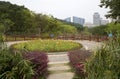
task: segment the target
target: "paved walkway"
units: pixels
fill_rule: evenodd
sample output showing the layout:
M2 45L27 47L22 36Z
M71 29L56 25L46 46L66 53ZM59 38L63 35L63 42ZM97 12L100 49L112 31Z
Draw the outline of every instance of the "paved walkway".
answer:
M50 74L47 79L72 79L74 75L73 71L72 73L71 70L71 69L69 65L68 66L69 60L69 59L67 55L67 52L60 52L58 53L48 53L49 63L48 62L49 65L48 70L50 73ZM87 41L83 40L84 41L76 40L75 42L81 43L86 50L93 50L97 48L98 47L100 47L100 43L91 41ZM7 42L8 47L9 46L16 43L20 43L22 41L18 41L16 42ZM26 42L25 40L24 42Z
M81 43L86 50L93 50L98 49L101 45L102 43L101 42L97 42L84 40L76 40L75 42Z
M48 78L49 79L72 79L74 75L73 71L72 73L71 70L71 69L67 63L69 63L69 58L68 60L67 52L62 52L64 53L56 54L50 54L48 55L50 63L49 61L49 68L48 69L51 73ZM91 41L87 41L83 40L85 41L76 40L75 42L81 43L86 50L94 50L99 47L100 47L101 43Z

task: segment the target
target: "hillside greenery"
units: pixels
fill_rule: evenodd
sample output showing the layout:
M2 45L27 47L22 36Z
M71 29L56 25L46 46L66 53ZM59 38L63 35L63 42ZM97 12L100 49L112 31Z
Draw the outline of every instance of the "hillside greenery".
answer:
M17 5L15 4L11 4L10 2L0 1L0 32L2 32L2 33L11 35L15 34L15 35L17 34L22 35L20 34L25 35L29 34L40 35L47 35L51 34L58 35L70 34L74 34L78 32L76 27L75 26L70 24L71 23L65 23L57 19L50 15L40 14L35 13L26 8L27 7Z

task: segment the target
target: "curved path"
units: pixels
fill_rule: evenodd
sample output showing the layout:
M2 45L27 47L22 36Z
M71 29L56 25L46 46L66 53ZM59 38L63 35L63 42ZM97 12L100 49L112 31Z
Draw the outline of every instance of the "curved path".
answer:
M49 66L48 69L50 73L50 74L47 79L72 79L74 75L73 71L72 73L71 70L71 69L69 65L68 66L69 60L69 59L67 55L67 52L60 52L62 53L57 54L59 53L48 53L49 63L48 62ZM94 50L99 47L100 47L101 43L96 42L92 41L82 40L84 41L78 40L73 40L76 42L81 43L86 50ZM25 41L18 41L14 42L7 42L7 46L9 47L10 45L23 42L27 42Z
M102 43L101 42L97 42L84 40L76 40L75 42L81 43L86 50L94 50L100 47Z

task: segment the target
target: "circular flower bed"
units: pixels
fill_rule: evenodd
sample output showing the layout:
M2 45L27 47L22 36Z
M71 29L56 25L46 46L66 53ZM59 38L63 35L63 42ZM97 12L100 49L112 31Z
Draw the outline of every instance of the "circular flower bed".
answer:
M33 40L35 41L23 42L25 43L14 44L12 47L12 48L20 50L22 50L26 49L30 51L37 51L52 52L61 52L73 50L81 48L83 46L80 44L72 41L62 40Z

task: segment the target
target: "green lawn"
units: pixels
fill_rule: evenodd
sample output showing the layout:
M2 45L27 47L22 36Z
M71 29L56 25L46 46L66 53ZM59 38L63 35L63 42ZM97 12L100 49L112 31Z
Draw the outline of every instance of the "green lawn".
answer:
M35 41L31 41L17 44L13 45L12 47L16 49L21 50L25 48L30 51L37 51L52 52L61 52L73 50L81 48L83 46L80 44L75 42L69 41L65 40L67 41L63 40L33 40Z

